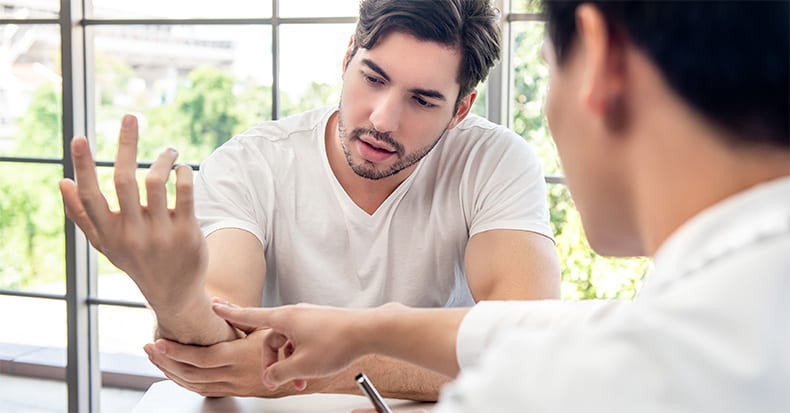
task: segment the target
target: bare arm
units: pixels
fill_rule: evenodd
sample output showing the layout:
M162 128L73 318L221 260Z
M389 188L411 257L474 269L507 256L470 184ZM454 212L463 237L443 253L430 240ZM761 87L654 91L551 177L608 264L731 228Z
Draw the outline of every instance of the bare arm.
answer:
M276 333L268 335L264 342L263 360L265 366L263 378L265 386L273 389L292 381L334 376L360 361L366 355L379 354L422 366L446 376L455 376L459 371L455 351L456 335L461 322L469 309L464 308L448 309L415 309L396 304L389 304L378 308L357 310L305 305L290 306L271 309L245 308L216 303L213 310L219 315L238 327L246 331L262 328L270 328ZM279 352L287 343L293 347L291 356L279 359Z
M470 289L476 301L489 300L510 300L555 299L560 296L560 273L557 253L552 240L540 234L528 231L510 230L491 230L474 235L468 243L465 256L465 267Z

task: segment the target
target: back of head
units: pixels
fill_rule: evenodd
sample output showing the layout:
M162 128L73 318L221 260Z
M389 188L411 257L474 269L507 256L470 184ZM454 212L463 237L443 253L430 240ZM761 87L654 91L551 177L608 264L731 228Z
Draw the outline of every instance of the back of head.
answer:
M785 150L790 149L789 115L790 111L790 28L790 2L785 0L763 1L703 1L543 0L548 22L548 32L561 65L577 39L575 10L579 4L593 3L606 18L610 31L619 31L650 57L672 89L690 106L710 122L726 132L721 134L729 145L740 147L768 146Z
M490 69L498 60L501 47L500 43L499 14L496 9L492 8L488 0L361 0L359 18L354 38L353 56L358 48L372 49L384 36L394 31L410 34L419 40L435 42L460 50L461 56L461 64L457 79L460 86L460 91L457 101L469 94L482 81L486 78Z

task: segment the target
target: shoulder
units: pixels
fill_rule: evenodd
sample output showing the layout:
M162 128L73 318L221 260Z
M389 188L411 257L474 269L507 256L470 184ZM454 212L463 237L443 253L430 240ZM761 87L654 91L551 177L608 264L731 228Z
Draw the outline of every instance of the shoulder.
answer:
M514 157L523 161L532 161L537 157L526 140L508 128L490 121L479 116L470 114L469 116L448 132L445 141L442 146L442 151L453 153L456 157L475 158L491 158Z
M271 121L266 121L258 124L236 136L232 140L251 141L260 140L264 142L276 142L290 139L301 134L309 134L319 130L320 126L325 123L326 119L334 110L333 108L324 107L293 115L282 119Z
M235 162L252 158L270 158L282 157L284 152L292 152L297 148L304 146L313 146L314 138L318 139L323 136L321 125L325 124L328 117L334 110L333 108L325 107L301 113L278 120L262 122L237 135L216 149L205 161L209 162L224 159L231 162Z

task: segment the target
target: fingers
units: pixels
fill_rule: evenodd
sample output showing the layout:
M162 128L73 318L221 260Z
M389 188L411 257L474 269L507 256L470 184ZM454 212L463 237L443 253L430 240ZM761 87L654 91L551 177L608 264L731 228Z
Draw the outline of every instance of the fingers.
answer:
M108 204L99 188L95 164L92 158L87 139L81 136L74 138L71 142L71 152L75 170L76 180L76 191L77 197L73 196L73 184L67 184L66 188L69 192L63 193L65 206L76 218L84 212L96 228L104 227L109 222L111 215ZM65 187L61 185L61 192ZM76 224L78 222L70 216ZM84 217L81 222L85 222ZM83 231L87 229L82 227Z
M87 213L81 201L77 192L77 187L75 182L69 179L65 179L60 182L60 189L64 204L66 214L85 234L90 242L96 245L98 238L97 230Z
M119 140L115 166L114 171L114 181L118 200L122 216L133 222L138 222L142 219L138 187L136 179L137 159L138 128L136 118L131 115L126 115L123 119L119 136Z
M234 306L224 302L214 301L212 305L214 312L221 317L241 329L258 328L264 328L266 327L275 328L275 317L274 315L276 310L260 308L243 308Z
M175 170L176 174L176 198L175 207L176 215L182 217L190 218L194 216L193 180L192 169L187 165L178 165Z
M223 343L219 343L209 346L202 346L186 345L164 339L158 339L151 348L157 354L176 362L201 368L203 369L225 367L231 364L235 359L235 355L226 351L229 347Z
M303 366L305 363L301 361L298 354L275 363L264 369L263 374L263 382L266 387L273 390L292 381L299 391L304 390L308 376L302 370L303 367L310 367L308 366Z
M171 170L179 153L173 148L168 148L161 152L149 170L145 180L147 199L148 212L153 219L157 221L164 222L169 218L169 214L167 206L167 199L166 184Z

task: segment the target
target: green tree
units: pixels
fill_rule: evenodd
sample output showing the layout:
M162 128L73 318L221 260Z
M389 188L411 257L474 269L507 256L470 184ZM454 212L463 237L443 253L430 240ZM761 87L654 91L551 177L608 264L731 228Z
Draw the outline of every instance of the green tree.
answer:
M50 165L34 165L3 163L0 167L0 238L2 245L0 252L0 288L25 288L57 280L64 280L64 246L62 206L56 184L62 176L62 168ZM61 120L60 93L50 85L43 85L34 93L28 110L18 123L19 129L15 153L31 154L37 156L55 156L53 152L61 146L53 143L61 141Z
M177 93L175 105L179 112L184 115L187 121L187 129L191 144L196 145L208 144L213 147L217 147L229 139L236 129L239 121L234 109L235 96L233 94L233 89L235 82L233 76L221 70L210 67L202 67L192 71L189 76L189 83Z

